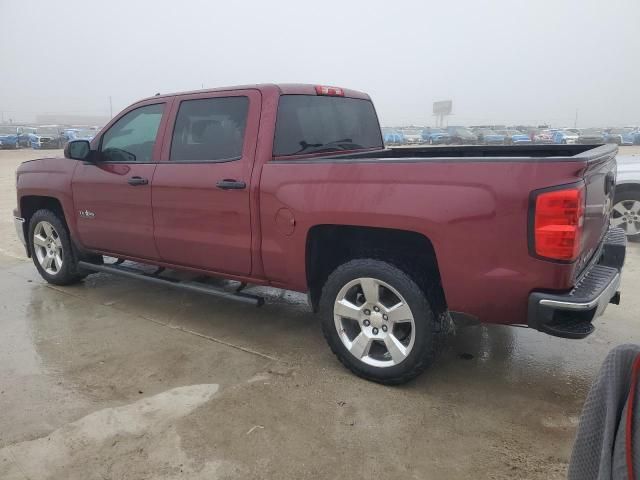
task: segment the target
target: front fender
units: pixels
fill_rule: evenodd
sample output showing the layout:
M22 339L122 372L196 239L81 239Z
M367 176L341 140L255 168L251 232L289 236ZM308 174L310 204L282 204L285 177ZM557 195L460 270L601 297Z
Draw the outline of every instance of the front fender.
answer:
M16 180L18 210L23 219L26 212L21 211L26 197L37 197L56 199L61 207L72 238L77 242L77 221L71 187L73 173L77 165L76 161L63 158L50 158L25 162L18 168Z

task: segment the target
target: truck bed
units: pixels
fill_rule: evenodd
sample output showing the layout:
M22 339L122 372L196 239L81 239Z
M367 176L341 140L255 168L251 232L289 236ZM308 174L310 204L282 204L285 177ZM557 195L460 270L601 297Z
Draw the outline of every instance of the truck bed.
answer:
M605 186L614 174L616 145L535 145L497 147L485 146L396 148L330 156L270 160L265 164L261 178L262 253L265 273L288 288L293 277L295 289L304 289L306 278L298 266L305 262L306 233L316 224L364 226L419 232L433 244L449 309L454 311L472 312L481 320L494 323L517 323L525 318L528 295L533 290L568 292L595 256L608 224L611 192ZM563 185L584 185L586 193L584 226L581 253L576 262L554 262L536 258L530 251L531 192L556 188ZM295 215L295 230L283 237L272 221L284 207Z

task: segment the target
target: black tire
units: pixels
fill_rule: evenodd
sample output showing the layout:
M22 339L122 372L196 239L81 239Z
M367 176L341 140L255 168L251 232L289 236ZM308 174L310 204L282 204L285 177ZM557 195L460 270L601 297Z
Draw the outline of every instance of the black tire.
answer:
M342 364L358 376L371 381L389 385L395 385L405 383L421 374L432 362L437 352L444 329L441 323L441 316L436 317L425 294L412 278L394 265L376 259L354 259L340 266L330 274L323 288L320 303L321 321L323 333L331 349ZM394 366L378 367L370 365L352 355L340 338L334 321L334 304L342 288L350 282L360 278L373 278L383 281L398 291L404 298L413 315L415 326L413 347L404 360Z
M78 282L87 276L89 272L80 271L77 266L77 260L73 250L67 226L57 213L46 209L42 209L35 212L30 219L28 233L29 247L32 259L36 268L42 277L49 283L57 285L70 285ZM34 243L34 235L36 227L42 221L48 222L54 229L62 245L62 265L58 271L54 274L47 272L40 263L36 251L36 247Z
M618 203L622 201L631 200L640 201L640 191L628 191L622 192L616 194L613 201L614 207ZM640 242L640 234L636 234L634 235L627 235L627 241ZM614 212L611 217L613 219Z

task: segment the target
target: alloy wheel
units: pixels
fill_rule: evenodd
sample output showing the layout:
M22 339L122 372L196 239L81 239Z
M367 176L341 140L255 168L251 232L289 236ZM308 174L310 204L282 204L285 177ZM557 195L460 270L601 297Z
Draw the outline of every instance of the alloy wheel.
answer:
M627 235L635 235L640 234L640 201L631 199L629 200L622 200L615 204L612 211L611 224L616 227L620 227L625 231Z
M45 272L51 275L55 275L59 273L63 265L63 251L62 242L58 233L50 223L46 221L40 221L35 227L33 235L33 244L36 257L40 265Z
M413 349L415 338L415 321L409 305L399 292L386 282L373 278L358 278L347 283L339 292L334 303L334 323L340 339L347 350L360 361L375 367L391 367L399 364L407 358Z

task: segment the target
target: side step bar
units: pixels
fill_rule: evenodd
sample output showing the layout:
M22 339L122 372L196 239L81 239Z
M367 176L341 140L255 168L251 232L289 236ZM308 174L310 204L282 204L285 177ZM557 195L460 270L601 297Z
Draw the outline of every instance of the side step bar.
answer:
M94 264L89 262L81 261L77 265L84 269L92 271L108 273L141 280L161 285L210 295L253 305L258 307L264 305L264 298L242 292L231 292L195 281L182 281L158 276L153 273L146 273L136 269L116 263L104 265Z

